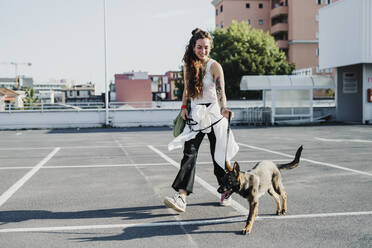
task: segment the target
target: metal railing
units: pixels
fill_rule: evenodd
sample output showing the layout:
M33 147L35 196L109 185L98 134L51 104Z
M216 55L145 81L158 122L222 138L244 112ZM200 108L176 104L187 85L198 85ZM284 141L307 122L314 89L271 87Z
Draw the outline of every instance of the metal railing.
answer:
M270 108L258 107L251 107L253 108L248 108L245 110L243 110L243 123L245 124L259 126L257 125L262 125L267 126L271 124L271 110Z
M0 105L0 112L26 111L30 110L36 111L69 110L75 110L77 111L82 110L95 109L100 110L105 108L105 104L102 102L81 102L79 103L43 103L25 104L21 107L9 103ZM153 101L151 102L109 102L109 109L114 110L127 110L150 109L179 109L181 105L181 101ZM269 108L263 108L263 101L228 101L228 108L247 108L247 120L253 120L251 116L255 116L260 115L261 111L267 112ZM313 100L313 107L335 107L335 100ZM256 119L259 117L255 117Z

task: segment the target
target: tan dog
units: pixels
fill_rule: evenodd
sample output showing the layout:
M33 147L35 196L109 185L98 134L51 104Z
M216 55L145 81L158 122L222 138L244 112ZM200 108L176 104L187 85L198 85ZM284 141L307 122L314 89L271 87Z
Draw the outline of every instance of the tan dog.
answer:
M299 163L301 154L303 148L301 145L297 151L294 160L287 164L276 165L274 162L268 160L257 163L252 170L245 172L241 172L238 162L234 162L234 167L229 169L229 170L223 179L223 184L218 188L218 192L225 194L225 198L228 198L231 194L235 192L248 200L250 208L249 211L249 215L247 219L245 228L242 231L243 234L250 234L256 216L258 212L258 199L267 192L274 198L276 205L277 215L285 215L287 211L287 194L282 183L282 178L279 170L286 169L291 169L297 167ZM282 199L282 204L280 204L280 196Z

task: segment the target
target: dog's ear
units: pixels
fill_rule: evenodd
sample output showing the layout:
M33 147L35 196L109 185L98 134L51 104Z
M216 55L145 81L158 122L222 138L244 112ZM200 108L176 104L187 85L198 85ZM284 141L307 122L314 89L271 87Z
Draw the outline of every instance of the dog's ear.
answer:
M228 161L225 161L225 170L228 172L232 171L233 169Z
M233 171L237 174L239 174L240 170L240 166L239 166L238 162L235 161L234 164Z

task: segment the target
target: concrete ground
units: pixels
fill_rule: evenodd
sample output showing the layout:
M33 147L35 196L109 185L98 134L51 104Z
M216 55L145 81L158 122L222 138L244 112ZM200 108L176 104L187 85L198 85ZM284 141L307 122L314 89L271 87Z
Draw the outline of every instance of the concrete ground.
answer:
M164 197L172 195L173 191L170 186L177 172L182 150L169 152L166 145L172 138L171 130L165 128L143 129L93 129L0 131L0 247L190 247L359 247L372 247L372 126L329 126L276 127L264 128L234 127L233 132L241 150L236 157L244 171L251 168L257 160L270 159L280 163L291 160L299 144L304 146L301 163L298 168L282 172L284 185L288 193L288 216L276 217L274 200L266 194L260 200L259 215L249 236L239 234L245 223L248 203L238 195L233 195L233 207L219 207L219 196L216 191L217 185L209 152L208 140L204 140L198 157L197 176L193 194L188 198L187 213L179 214L163 205Z

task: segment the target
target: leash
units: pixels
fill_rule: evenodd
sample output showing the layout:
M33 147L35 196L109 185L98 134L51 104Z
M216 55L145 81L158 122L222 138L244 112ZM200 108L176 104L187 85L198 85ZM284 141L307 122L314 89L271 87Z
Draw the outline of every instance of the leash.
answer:
M221 118L210 125L208 127L197 130L192 129L192 127L190 126L196 125L199 123L191 119L187 119L186 122L186 123L190 128L190 130L194 132L198 132L203 131L209 128L214 126L215 125L223 119L223 117Z
M225 154L225 170L230 171L232 171L232 167L231 166L227 160L227 154L228 144L230 132L230 126L231 116L231 112L229 112L228 118L227 135L226 143Z

